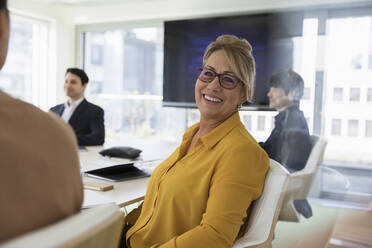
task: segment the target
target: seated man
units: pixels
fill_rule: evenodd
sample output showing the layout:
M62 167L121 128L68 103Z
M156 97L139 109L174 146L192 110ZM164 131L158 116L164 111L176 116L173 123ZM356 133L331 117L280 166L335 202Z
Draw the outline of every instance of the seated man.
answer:
M66 94L69 98L66 103L55 106L49 110L61 116L63 120L70 124L74 130L78 140L78 144L81 146L86 146L103 145L105 136L104 121L104 112L102 108L89 102L84 98L84 94L89 78L83 70L76 68L68 68L65 75L65 80L64 89Z
M0 90L0 156L1 160L0 173L0 243L30 231L50 224L78 212L81 208L83 196L82 183L80 173L76 139L71 128L55 115L45 113L32 105L11 97ZM6 0L0 0L0 69L3 65L7 54L9 31L9 17Z
M270 89L268 95L270 102L270 107L279 111L279 114L275 116L275 126L268 139L264 142L260 143L261 147L268 153L269 157L277 161L287 168L288 172L294 172L304 168L312 148L310 138L308 127L302 111L299 110L299 102L303 94L304 82L301 76L292 70L278 72L272 76L269 83ZM296 210L308 218L312 216L311 208L306 200L296 200L295 204Z

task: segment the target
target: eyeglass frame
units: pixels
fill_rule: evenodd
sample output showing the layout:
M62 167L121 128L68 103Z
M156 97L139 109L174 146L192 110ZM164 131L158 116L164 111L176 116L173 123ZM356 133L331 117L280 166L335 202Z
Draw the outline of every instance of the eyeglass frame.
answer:
M206 83L210 83L217 77L218 77L218 81L220 86L225 89L231 90L236 88L240 82L244 84L242 80L236 76L228 73L218 73L211 69L210 69L203 67L199 67L197 70L197 78L203 82ZM239 81L235 84L235 86L231 88L227 88L222 85L220 77L227 75L235 78ZM212 81L205 81L200 78L201 72L205 69L214 73L216 75L210 80Z

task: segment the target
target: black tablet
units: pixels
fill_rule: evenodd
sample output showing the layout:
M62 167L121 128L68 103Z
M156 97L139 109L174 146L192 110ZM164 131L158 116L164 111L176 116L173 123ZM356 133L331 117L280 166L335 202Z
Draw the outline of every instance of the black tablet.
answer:
M121 181L139 178L149 176L148 174L139 169L132 164L134 163L130 163L128 164L124 164L107 167L84 172L86 176L102 179L112 181Z

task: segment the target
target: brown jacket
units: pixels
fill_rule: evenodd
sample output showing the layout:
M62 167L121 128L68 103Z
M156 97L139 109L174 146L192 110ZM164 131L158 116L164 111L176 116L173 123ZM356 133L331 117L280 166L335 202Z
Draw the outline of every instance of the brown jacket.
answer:
M80 210L83 197L82 183L79 168L79 163L76 138L71 128L57 116L42 111L30 104L15 99L0 91L0 243L13 237L50 224L75 213Z

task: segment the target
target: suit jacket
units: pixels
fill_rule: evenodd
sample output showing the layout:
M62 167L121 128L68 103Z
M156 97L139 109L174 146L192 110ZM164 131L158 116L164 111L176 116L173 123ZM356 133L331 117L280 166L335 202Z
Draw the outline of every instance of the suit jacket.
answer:
M275 126L269 137L265 142L260 144L265 150L268 153L269 157L277 161L287 168L289 172L294 172L303 169L311 152L311 142L308 127L302 111L299 110L297 106L292 106L278 114L275 118Z
M32 105L15 99L0 91L0 180L1 184L0 191L0 243L6 240L16 236L50 224L78 212L81 207L83 196L82 182L80 174L77 142L71 127L55 115L44 112Z
M91 103L84 99L77 107L69 120L69 123L72 127L76 135L79 145L86 146L103 145L105 137L104 118L104 113L103 109L98 106ZM61 116L62 116L65 106L64 104L60 104L52 108L49 110Z

